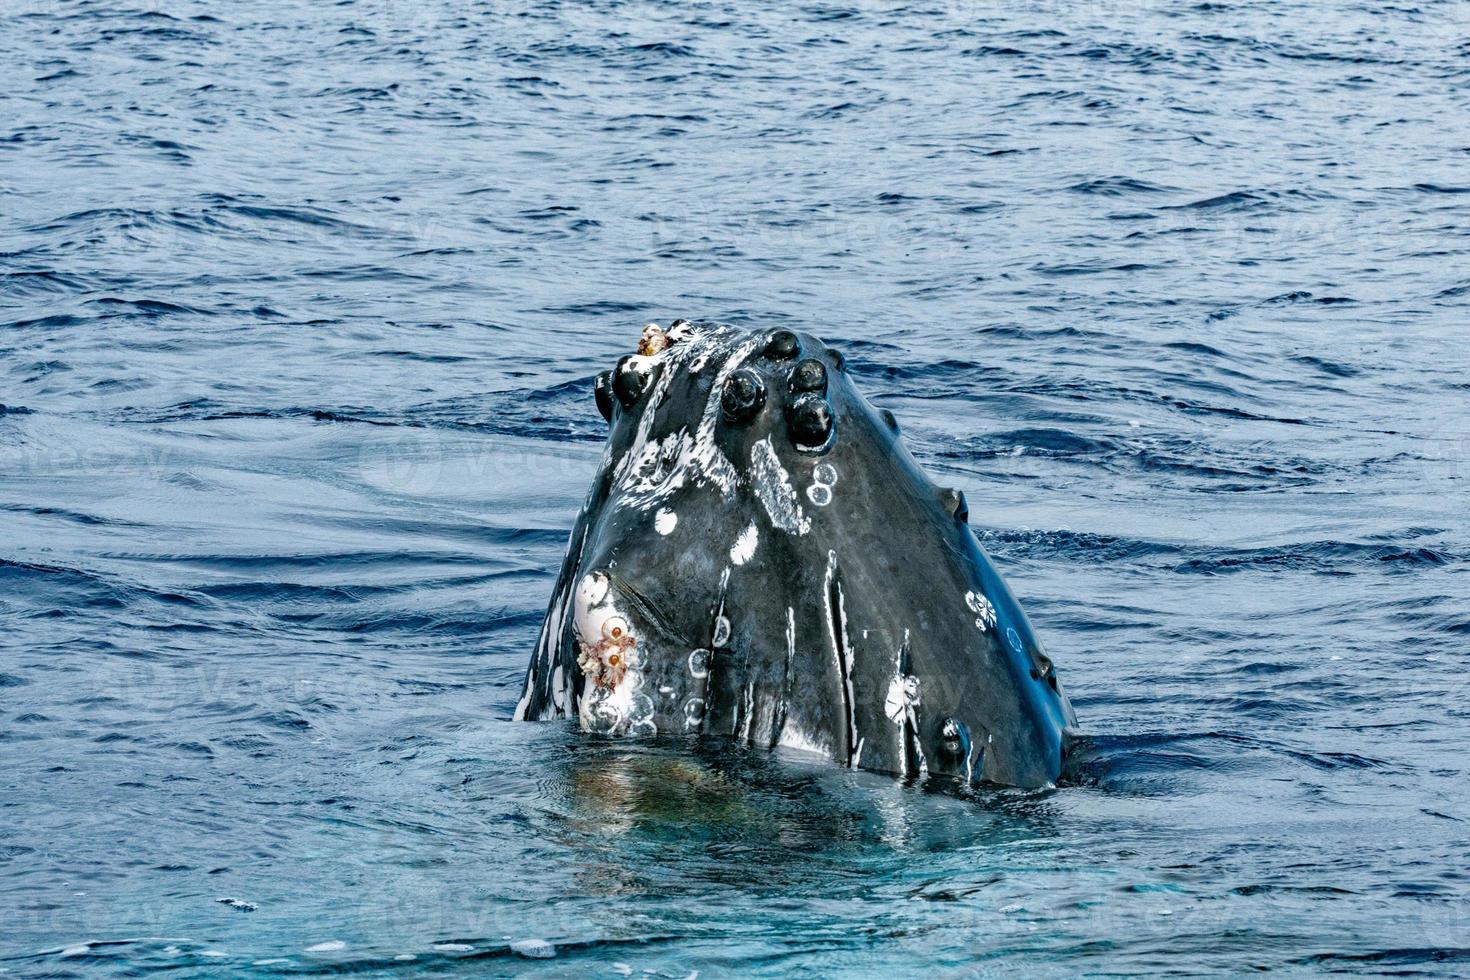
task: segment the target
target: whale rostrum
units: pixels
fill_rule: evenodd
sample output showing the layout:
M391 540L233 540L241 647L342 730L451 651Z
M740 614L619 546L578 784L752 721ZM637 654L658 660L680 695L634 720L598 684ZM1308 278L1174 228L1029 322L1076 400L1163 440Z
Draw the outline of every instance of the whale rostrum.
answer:
M516 719L576 718L586 730L618 735L690 734L818 753L844 766L908 776L1038 788L1058 779L1075 714L1026 617L971 531L964 493L934 486L900 440L893 413L875 409L856 391L840 354L806 333L679 321L664 330L650 323L637 348L594 382L597 407L610 424L607 444L589 494L578 516L515 712Z

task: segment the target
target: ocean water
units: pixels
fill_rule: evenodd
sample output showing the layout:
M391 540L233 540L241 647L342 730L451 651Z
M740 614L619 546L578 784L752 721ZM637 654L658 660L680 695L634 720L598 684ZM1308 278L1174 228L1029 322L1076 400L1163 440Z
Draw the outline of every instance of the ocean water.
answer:
M0 974L18 976L1001 976L1286 973L1462 975L1470 968L1470 576L1470 3L878 0L759 4L714 0L232 2L8 0L0 15L0 667ZM974 527L1029 612L1073 697L1085 735L1066 784L1045 792L939 792L787 756L709 746L594 741L564 726L508 720L571 524L601 448L591 378L631 348L642 324L681 316L813 331L843 349L869 399L894 411L925 467L967 493Z

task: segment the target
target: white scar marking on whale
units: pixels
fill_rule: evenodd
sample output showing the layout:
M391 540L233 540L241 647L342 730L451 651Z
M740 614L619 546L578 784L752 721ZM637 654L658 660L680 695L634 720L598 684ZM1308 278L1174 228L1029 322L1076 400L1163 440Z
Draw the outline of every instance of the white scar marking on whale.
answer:
M788 533L805 534L810 530L810 521L804 514L787 472L782 465L772 445L771 437L767 436L751 446L751 480L753 488L774 526Z
M906 778L911 775L908 769L907 745L908 735L904 726L909 725L916 736L919 729L917 709L922 703L920 679L916 676L903 673L903 656L910 643L910 631L905 629L903 642L895 654L894 663L895 669L887 690L884 707L885 713L896 726L895 734L902 775ZM920 755L920 772L927 772L927 763L922 757L922 745L916 745Z
M636 449L630 448L618 470L618 491L624 503L642 510L650 508L683 486L689 471L691 437L685 428Z
M623 504L644 511L656 505L687 484L714 483L726 497L733 493L739 478L736 470L714 440L724 382L757 348L762 340L755 336L738 345L731 345L726 332L714 331L698 335L657 355L664 367L645 405L636 434L614 474L614 490ZM698 427L691 435L687 427L649 442L654 420L673 379L691 358L696 358L688 373L696 373L711 356L722 351L729 351L710 387Z
M731 566L726 566L721 575L718 595L719 597L713 627L713 635L711 646L717 648L724 646L729 640L731 632L731 622L725 614L725 602L731 570Z
M783 713L782 724L776 744L780 746L825 757L829 759L833 756L832 751L818 742L815 738L789 724ZM796 646L796 633L794 607L787 606L787 633L786 675L788 686L794 659Z
M589 607L594 607L600 605L606 596L610 586L610 580L603 574L591 574L584 577L579 587L578 602L583 602Z
M787 612L787 620L786 639L787 643L786 660L786 672L789 679L792 664L794 660L795 650L795 633L794 608L788 605Z
M737 539L730 552L731 561L737 566L742 566L753 557L758 545L758 529L753 521L745 529Z
M694 358L690 368L691 374L697 374L701 372L717 349L715 345L706 342L720 337L727 331L723 328L717 327L712 330L693 331L692 326L690 340L701 342L688 344L687 350L698 352L698 356Z
M851 738L857 738L852 678L853 652L848 634L844 595L840 583L835 582L837 563L835 550L829 550L829 558L825 578L825 594L830 596L834 590L837 596L836 622L831 602L825 603L828 628L833 648L834 660L844 684L847 709L847 730ZM853 750L853 745L847 745L849 752Z
M907 714L906 677L900 674L895 674L890 680L885 699L884 711L888 718L896 725L902 725Z
M645 403L645 407L633 440L617 474L617 479L621 482L632 461L641 455L657 413L675 372L673 363L666 363Z
M675 529L678 521L678 517L676 513L666 508L661 508L657 513L655 519L655 527L659 534L667 536Z
M965 594L965 601L970 610L976 614L975 625L982 633L995 623L996 614L992 603L982 594L971 591Z
M744 718L741 739L746 742L750 742L751 727L754 716L753 681L748 681L746 687L744 697Z
M714 379L706 403L704 413L694 439L692 464L697 465L700 475L718 484L725 496L733 492L739 478L733 466L715 442L715 431L721 412L721 401L725 382L762 343L761 337L754 337L732 350Z
M706 710L706 704L703 698L694 697L687 700L684 707L685 719L685 727L688 732L701 728Z
M563 640L569 601L576 585L575 578L569 578L555 598L539 636L531 667L528 671L523 695L517 704L513 716L515 720L528 720L530 704L538 681L550 674L551 684L556 684L556 676L551 670L551 663L558 658ZM537 720L547 720L559 713L566 715L565 696L558 702L554 688L551 699L540 709ZM573 552L574 543L579 550L586 537L586 523L582 522L580 538L576 529L569 535L563 560Z
M527 720L527 713L534 686L535 671L534 666L528 672L524 691L513 712L513 720L518 721Z
M623 618L614 601L609 596L610 582L606 574L597 572L583 576L577 587L573 614L573 628L577 638L582 644L591 645L600 641L604 625L613 618Z
M685 438L683 431L649 446L648 441L656 416L679 365L679 358L669 355L670 347L655 358L642 358L646 363L663 362L663 368L651 392L647 395L639 424L629 448L618 465L614 475L616 489L624 497L632 497L658 489L643 472L652 465L656 469L655 463L672 448L669 444L671 440ZM650 500L640 506L651 506L657 500ZM682 473L678 482L682 485ZM688 353L686 348L679 353ZM670 487L668 493L677 487Z

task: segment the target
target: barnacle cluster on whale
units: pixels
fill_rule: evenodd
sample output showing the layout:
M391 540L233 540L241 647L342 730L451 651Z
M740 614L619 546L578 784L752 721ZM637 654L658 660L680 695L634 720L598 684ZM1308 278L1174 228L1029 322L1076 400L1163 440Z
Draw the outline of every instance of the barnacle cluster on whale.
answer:
M608 443L576 524L515 713L522 719L576 718L587 730L616 734L692 734L817 752L845 765L899 774L1032 786L1054 781L1059 775L1072 709L1026 618L969 529L965 495L933 485L901 442L893 413L872 408L853 386L841 354L807 333L783 329L752 331L715 323L680 321L644 327L635 350L593 380L596 405L609 425Z

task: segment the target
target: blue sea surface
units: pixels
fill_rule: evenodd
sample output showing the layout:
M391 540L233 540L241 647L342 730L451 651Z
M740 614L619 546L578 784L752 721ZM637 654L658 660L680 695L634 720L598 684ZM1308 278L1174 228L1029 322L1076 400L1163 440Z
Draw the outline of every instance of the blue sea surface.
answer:
M336 976L974 977L1321 973L1465 976L1470 963L1470 3L884 0L760 3L725 0L344 0L340 3L12 0L0 8L0 976ZM564 724L509 721L572 521L602 447L591 379L632 348L643 323L682 316L811 331L841 348L870 400L894 411L927 470L967 493L973 525L1032 618L1073 697L1085 734L1066 784L1047 791L940 792L779 753L587 738Z

